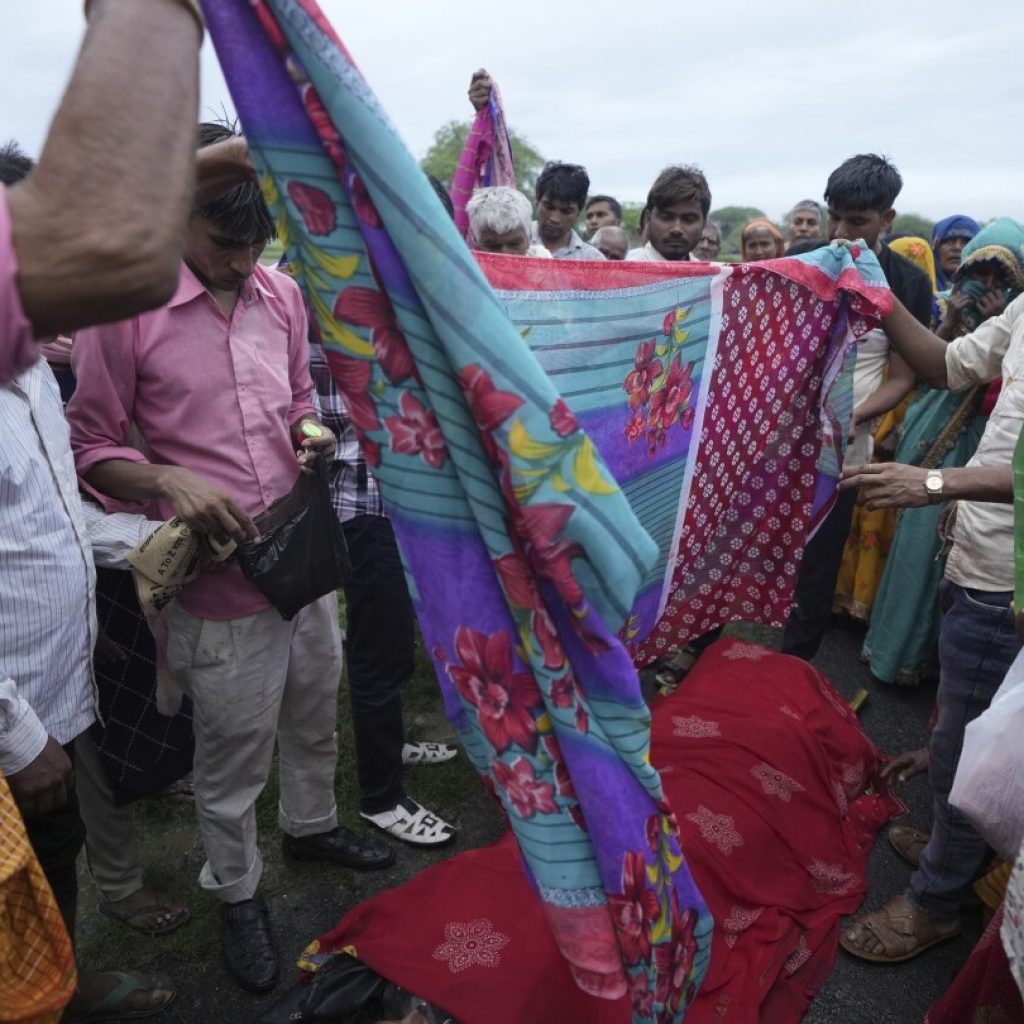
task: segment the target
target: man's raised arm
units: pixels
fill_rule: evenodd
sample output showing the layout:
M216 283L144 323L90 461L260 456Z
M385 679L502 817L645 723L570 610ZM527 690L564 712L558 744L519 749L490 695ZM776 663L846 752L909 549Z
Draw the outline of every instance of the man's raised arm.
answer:
M203 34L195 5L186 0L92 0L88 7L88 27L73 75L55 117L35 171L7 194L19 271L17 284L23 307L38 336L66 332L88 324L121 319L169 300L177 284L182 232L192 205L198 98L198 49Z

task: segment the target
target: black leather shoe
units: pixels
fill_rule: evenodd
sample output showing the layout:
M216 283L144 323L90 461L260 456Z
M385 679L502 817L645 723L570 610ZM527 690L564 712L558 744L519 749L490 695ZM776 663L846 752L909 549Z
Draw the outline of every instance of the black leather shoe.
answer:
M393 848L385 842L368 835L356 832L339 824L331 831L303 837L295 837L287 834L283 835L282 848L285 855L294 859L327 861L356 869L369 870L386 868L393 864L396 856Z
M278 960L266 905L261 896L232 904L225 904L221 906L223 948L225 960L230 973L242 988L254 992L267 992L276 985L279 974Z

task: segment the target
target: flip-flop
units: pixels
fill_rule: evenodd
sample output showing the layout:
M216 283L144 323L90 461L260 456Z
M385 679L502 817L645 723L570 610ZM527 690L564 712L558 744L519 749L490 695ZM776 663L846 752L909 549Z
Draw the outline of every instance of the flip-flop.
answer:
M880 910L865 916L853 924L853 929L865 929L886 947L905 945L907 939L914 939L914 945L897 953L871 952L863 949L850 939L847 934L851 929L844 930L839 940L840 946L850 954L865 961L877 963L900 963L915 958L934 946L958 937L962 929L958 920L951 931L941 931L919 911L912 907L907 912L892 913L889 908L893 901ZM917 917L924 918L930 936L923 938L918 937L916 922Z
M458 755L458 749L445 743L429 742L420 742L415 744L405 743L402 750L402 764L408 766L424 764L431 765L444 763L453 759Z
M115 909L111 903L104 901L99 904L99 909L102 914L125 925L142 934L153 937L169 933L186 924L190 918L190 911L182 906L176 913L166 901L155 901L131 912L122 912ZM139 920L159 914L160 919L155 925L146 926Z
M377 814L360 813L361 817L398 840L414 845L425 846L438 846L449 842L455 837L455 828L411 799L407 797L391 810Z
M146 1018L163 1012L173 1001L176 995L172 981L167 976L117 971L102 972L119 979L119 984L110 992L84 1010L67 1010L61 1019L64 1024L94 1024L105 1021L113 1022ZM128 996L141 991L159 990L170 991L170 997L160 1004L151 1008L134 1010L120 1005Z

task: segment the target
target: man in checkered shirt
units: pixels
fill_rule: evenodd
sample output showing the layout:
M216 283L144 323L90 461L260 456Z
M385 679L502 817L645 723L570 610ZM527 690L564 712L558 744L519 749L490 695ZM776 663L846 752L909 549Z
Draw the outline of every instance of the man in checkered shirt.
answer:
M403 763L440 763L456 756L456 749L440 743L405 744L400 688L414 671L415 618L393 529L384 512L377 484L368 468L343 401L336 388L312 317L310 335L310 366L315 388L315 402L321 422L332 430L338 440L332 473L332 500L345 534L354 571L344 588L347 615L346 652L362 817L400 840L418 845L440 845L454 837L454 828L407 796L403 783Z

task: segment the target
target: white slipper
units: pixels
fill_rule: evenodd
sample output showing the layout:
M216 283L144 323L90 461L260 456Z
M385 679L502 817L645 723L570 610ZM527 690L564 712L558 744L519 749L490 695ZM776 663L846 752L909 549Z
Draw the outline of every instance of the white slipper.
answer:
M404 744L402 752L402 761L403 765L437 764L444 763L453 759L457 756L458 752L457 748L444 743L428 742L422 742L413 744L408 743Z
M394 809L376 814L360 813L361 817L398 840L415 845L431 846L445 844L455 837L455 828L407 796Z

